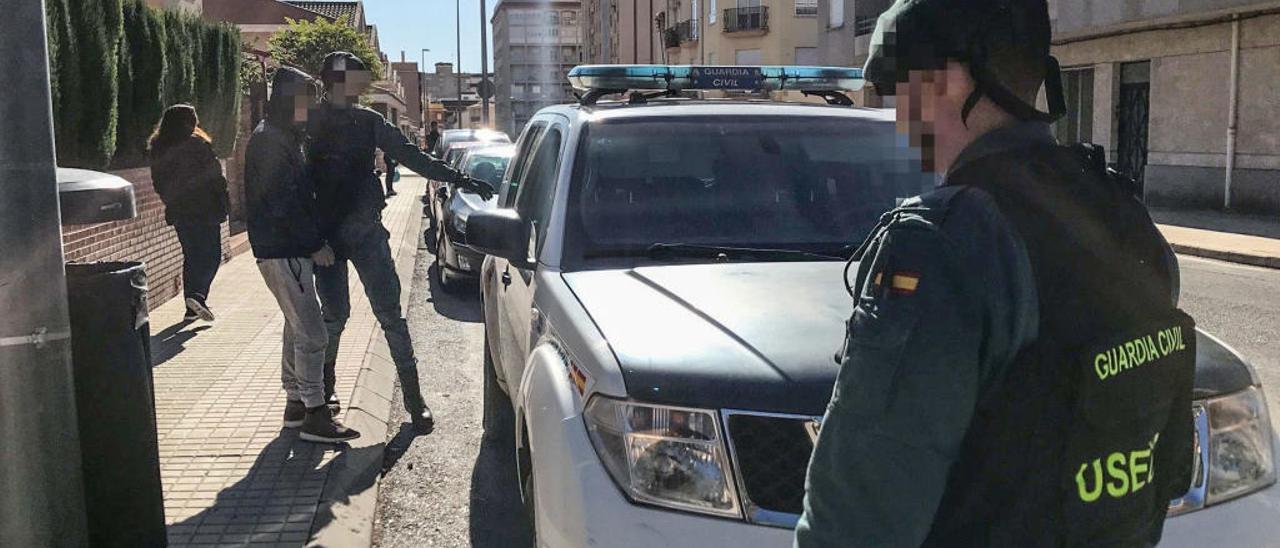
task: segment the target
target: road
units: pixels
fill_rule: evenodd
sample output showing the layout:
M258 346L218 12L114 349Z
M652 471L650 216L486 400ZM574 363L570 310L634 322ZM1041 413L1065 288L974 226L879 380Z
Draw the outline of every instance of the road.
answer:
M437 426L429 435L414 437L399 398L393 409L393 420L384 467L374 532L374 546L393 548L444 547L515 548L531 544L516 484L514 453L509 443L483 436L482 419L482 317L477 286L464 287L465 296L452 295L439 290L432 281L433 255L420 241L408 317L419 365L422 386Z
M408 315L418 354L423 387L436 418L437 429L427 436L413 437L397 401L395 420L401 427L391 429L374 534L374 546L393 548L427 546L497 548L528 546L529 531L515 487L514 466L508 444L482 436L482 339L481 310L473 287L462 297L442 293L431 282L432 254L420 245ZM1280 421L1280 284L1280 271L1180 256L1182 275L1181 306L1196 318L1201 326L1233 346L1253 363L1265 385L1273 391L1269 402L1273 417Z
M1198 326L1219 338L1234 348L1253 364L1266 390L1273 423L1280 424L1280 270L1255 267L1180 255L1181 281L1181 307L1196 319Z

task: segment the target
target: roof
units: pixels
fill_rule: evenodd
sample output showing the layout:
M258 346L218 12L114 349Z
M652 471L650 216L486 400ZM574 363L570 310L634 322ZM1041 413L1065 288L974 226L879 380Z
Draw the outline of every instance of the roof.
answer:
M212 21L227 22L239 25L268 24L286 24L286 18L300 20L312 20L320 18L332 19L330 17L287 3L275 0L219 0L215 2L207 2L201 15L205 20Z
M735 99L651 99L646 104L630 104L624 101L604 102L588 106L573 104L548 107L542 111L558 112L571 118L583 118L593 121L608 119L631 119L644 117L712 115L741 115L745 114L779 116L834 116L892 122L896 119L893 109L877 109L860 107L834 106L825 104Z
M360 16L362 9L358 1L302 1L286 0L286 3L310 11L336 19L345 15L349 23L357 22L361 20Z

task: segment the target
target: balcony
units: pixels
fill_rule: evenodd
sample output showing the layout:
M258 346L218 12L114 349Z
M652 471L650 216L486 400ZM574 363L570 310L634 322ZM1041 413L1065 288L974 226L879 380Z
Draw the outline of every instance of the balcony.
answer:
M673 28L676 33L678 40L681 44L696 41L697 39L697 29L696 22L692 20L688 20L677 23Z
M723 32L727 33L746 32L768 32L768 6L756 6L751 7L728 8L724 10L723 25Z
M867 16L855 16L854 25L855 36L860 36L870 34L874 32L878 18L878 13L877 15Z

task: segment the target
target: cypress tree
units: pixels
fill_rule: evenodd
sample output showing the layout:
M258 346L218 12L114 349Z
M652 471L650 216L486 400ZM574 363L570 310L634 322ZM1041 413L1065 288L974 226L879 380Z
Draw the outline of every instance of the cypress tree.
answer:
M46 0L47 35L52 106L57 154L59 165L68 165L75 155L77 141L76 130L79 126L80 106L78 99L80 95L78 49L67 0Z
M166 64L164 83L164 98L163 103L165 107L175 104L193 102L195 95L195 70L196 58L194 54L194 38L190 35L187 23L190 17L176 12L166 11L163 15L165 32Z
M127 0L124 6L124 31L119 58L119 84L117 146L113 165L120 168L141 165L144 160L147 139L166 106L163 101L163 78L166 67L165 32L161 12L148 7L142 0Z
M107 167L115 148L118 88L117 75L117 58L122 27L121 0L70 0L68 6L73 32L78 42L78 69L80 77L80 92L74 97L61 90L60 103L64 105L73 100L78 101L81 110L77 126L70 133L75 135L71 158L65 159L63 165L101 169Z

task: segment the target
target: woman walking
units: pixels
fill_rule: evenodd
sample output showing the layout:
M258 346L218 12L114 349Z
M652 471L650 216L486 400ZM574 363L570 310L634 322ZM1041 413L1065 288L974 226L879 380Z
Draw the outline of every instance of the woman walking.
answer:
M222 259L221 250L220 225L227 217L227 184L217 157L212 148L209 137L199 126L196 110L191 105L177 104L167 109L150 139L149 146L153 184L165 207L165 219L176 231L183 253L183 288L187 311L184 320L212 321L216 318L206 303L210 288Z

